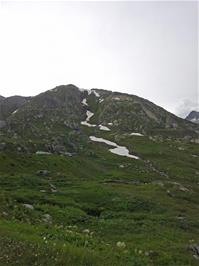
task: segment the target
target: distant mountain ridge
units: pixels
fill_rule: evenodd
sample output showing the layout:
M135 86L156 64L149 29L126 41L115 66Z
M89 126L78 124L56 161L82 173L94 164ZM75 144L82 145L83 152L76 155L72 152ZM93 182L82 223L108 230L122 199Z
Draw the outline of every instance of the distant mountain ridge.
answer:
M199 124L199 111L191 111L187 117L186 116L186 120Z
M30 97L17 96L13 96L5 98L6 97L0 96L0 120L5 120L15 111L27 102Z

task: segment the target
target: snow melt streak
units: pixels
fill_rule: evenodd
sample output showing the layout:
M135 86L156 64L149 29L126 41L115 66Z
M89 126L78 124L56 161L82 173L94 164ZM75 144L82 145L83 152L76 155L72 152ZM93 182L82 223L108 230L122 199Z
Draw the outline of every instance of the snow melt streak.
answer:
M98 138L94 136L90 136L89 138L93 141L95 142L99 142L104 143L110 146L114 146L116 148L109 149L110 152L121 156L124 156L135 159L139 159L140 158L134 155L129 154L129 150L124 146L120 146L115 143L108 140L102 138Z
M82 101L82 103L84 106L88 106L87 101L87 99L85 97Z
M88 110L87 110L86 114L87 116L86 120L81 122L82 125L85 125L89 127L94 127L97 125L93 124L90 124L89 122L90 118L95 114L93 113Z
M134 136L145 136L143 134L139 133L132 133L129 135Z

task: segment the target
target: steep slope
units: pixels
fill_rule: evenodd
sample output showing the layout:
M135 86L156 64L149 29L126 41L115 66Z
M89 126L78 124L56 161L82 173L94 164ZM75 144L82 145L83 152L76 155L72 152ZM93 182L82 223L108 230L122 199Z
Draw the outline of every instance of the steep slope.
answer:
M88 99L89 105L94 109L95 113L94 122L100 124L108 125L108 123L113 123L112 128L119 131L124 132L132 132L136 131L141 132L145 134L156 133L158 134L162 130L167 130L164 132L171 133L175 132L178 134L182 133L182 135L191 134L191 131L197 130L197 127L186 121L168 112L162 108L145 99L139 97L134 95L130 95L116 92L110 93L100 90L94 90L99 93L100 97L94 101L94 96L95 95L91 94ZM102 99L103 101L99 100Z
M1 102L6 98L0 95L0 102Z
M195 111L191 111L187 117L186 116L186 120L191 121L191 122L199 124L199 112Z
M1 98L0 101L0 120L4 120L4 121L14 112L18 110L18 108L22 107L29 99L29 97L15 96L10 96L12 97L5 98Z
M83 96L79 89L73 85L66 86L60 86L34 97L19 109L7 119L7 127L4 132L9 131L11 136L15 135L15 138L18 143L22 142L32 150L42 149L53 152L54 151L74 151L78 148L81 148L81 134L79 126L84 116L84 108L81 102Z
M88 124L87 115L89 114L90 125L93 129L93 136L103 130L109 130L113 134L129 134L133 132L138 132L147 135L158 135L168 137L172 136L177 137L197 138L198 134L198 126L186 120L179 118L147 100L137 96L121 93L95 89L89 90L83 90L71 84L67 85L62 85L33 97L28 100L23 98L19 98L16 106L16 96L13 106L9 105L9 110L5 113L10 114L6 120L7 126L4 130L4 134L11 139L14 135L14 143L23 143L23 146L30 151L42 150L50 152L76 152L86 147L89 140L87 129ZM7 102L13 100L13 98L6 101ZM12 111L18 107L17 111Z

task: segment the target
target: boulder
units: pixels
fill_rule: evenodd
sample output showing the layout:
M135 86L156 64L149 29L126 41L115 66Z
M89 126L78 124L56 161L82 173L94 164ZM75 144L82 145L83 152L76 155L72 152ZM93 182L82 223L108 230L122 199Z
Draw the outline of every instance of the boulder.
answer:
M42 176L47 176L51 173L47 170L38 170L36 173L37 175Z
M34 209L33 205L29 204L23 204L24 207L29 209L34 210Z

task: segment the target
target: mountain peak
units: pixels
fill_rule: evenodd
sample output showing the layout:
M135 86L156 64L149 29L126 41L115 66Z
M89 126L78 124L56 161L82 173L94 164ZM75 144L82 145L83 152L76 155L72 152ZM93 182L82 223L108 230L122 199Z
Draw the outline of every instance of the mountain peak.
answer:
M68 84L66 85L59 85L52 89L53 90L65 90L68 89L66 90L71 89L79 89L76 85L72 84Z
M190 121L198 124L199 122L199 111L197 111L193 110L193 112L192 110L186 118L186 120L189 120Z

